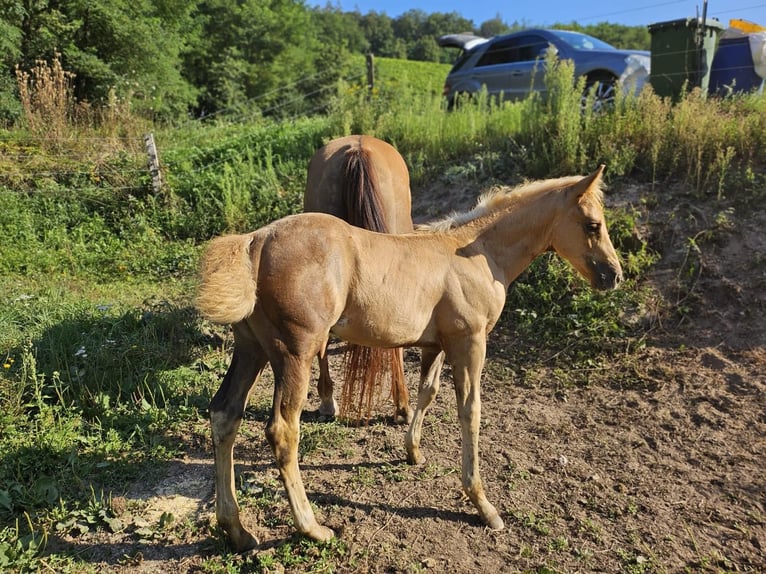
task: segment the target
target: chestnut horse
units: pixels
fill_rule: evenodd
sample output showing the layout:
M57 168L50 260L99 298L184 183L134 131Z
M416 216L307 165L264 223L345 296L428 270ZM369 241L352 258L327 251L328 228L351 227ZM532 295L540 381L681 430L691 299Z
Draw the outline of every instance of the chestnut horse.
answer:
M552 249L566 260L596 289L613 289L622 279L622 269L607 231L602 204L601 167L592 174L536 182L509 192L485 196L471 212L460 214L413 234L396 235L370 232L323 213L306 213L285 217L249 234L222 236L209 243L201 265L201 279L196 306L211 321L233 325L234 349L231 364L210 406L216 477L216 517L238 551L256 547L258 542L241 524L234 486L233 445L252 385L269 362L275 379L272 411L265 430L287 493L297 531L313 539L326 541L335 535L332 530L318 523L307 498L298 466L299 421L308 391L312 359L326 344L331 333L357 344L382 347L418 346L422 349L420 384L415 412L405 439L408 463L424 463L419 444L426 411L437 393L441 368L445 358L452 366L462 441L462 487L486 525L497 531L505 525L485 494L479 472L480 378L485 359L487 335L501 314L509 285L539 255Z
M372 136L352 135L332 140L316 152L310 161L304 198L304 211L329 213L343 219L356 226L383 233L412 233L410 185L408 168L402 156L389 144ZM383 371L388 370L391 374L391 392L395 407L394 423L409 423L413 417L404 375L402 349L386 349L363 347L350 344L347 349L345 378L341 415L347 415L351 400L359 399L358 417L361 417L364 403L368 415L375 395L382 382ZM319 413L324 416L335 416L339 412L333 394L333 381L330 375L326 349L322 349L319 356L320 371L318 385L320 400ZM361 392L356 394L357 386Z

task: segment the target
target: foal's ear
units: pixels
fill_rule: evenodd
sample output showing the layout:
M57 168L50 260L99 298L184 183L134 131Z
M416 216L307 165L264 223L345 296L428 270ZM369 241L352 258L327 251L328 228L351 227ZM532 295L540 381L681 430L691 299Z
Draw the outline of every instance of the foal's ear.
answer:
M576 184L572 188L575 197L579 198L586 192L593 187L598 185L601 180L602 174L605 168L605 164L601 164L594 172L589 175L584 177Z

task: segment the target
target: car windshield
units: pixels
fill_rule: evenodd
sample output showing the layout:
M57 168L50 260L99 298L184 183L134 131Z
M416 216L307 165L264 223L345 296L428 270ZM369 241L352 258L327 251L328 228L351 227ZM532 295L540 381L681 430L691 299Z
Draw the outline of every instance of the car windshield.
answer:
M614 50L615 48L611 45L601 40L585 34L575 32L556 30L552 30L551 32L571 47L582 50Z

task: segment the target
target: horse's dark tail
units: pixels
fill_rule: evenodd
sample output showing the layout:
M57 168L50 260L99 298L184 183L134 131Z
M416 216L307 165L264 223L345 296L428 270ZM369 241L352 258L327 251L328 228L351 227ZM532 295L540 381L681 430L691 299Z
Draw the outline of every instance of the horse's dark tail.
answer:
M363 148L361 138L359 145L348 150L344 167L343 188L342 192L347 210L347 221L353 225L378 232L389 233L389 231L377 191L376 180L377 175L370 159L369 152Z
M344 384L341 397L340 416L348 420L354 419L357 424L363 420L368 421L375 404L379 399L385 382L384 373L391 372L391 392L395 400L407 400L408 395L404 378L401 354L395 349L368 348L349 344L345 356ZM385 215L377 191L376 174L368 151L363 148L361 136L359 145L351 148L346 153L342 191L347 211L347 221L353 225L374 231L386 233L390 231L385 220ZM401 409L400 405L396 404L398 414Z

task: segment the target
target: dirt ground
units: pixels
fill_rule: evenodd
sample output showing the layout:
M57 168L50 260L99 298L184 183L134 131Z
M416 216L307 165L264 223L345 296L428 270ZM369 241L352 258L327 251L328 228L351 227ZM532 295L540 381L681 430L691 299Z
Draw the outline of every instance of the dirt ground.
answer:
M522 380L503 366L502 355L510 350L492 336L482 389L481 467L486 492L505 520L506 529L495 533L482 526L472 505L461 493L459 430L448 369L443 374L444 384L423 430L425 467L405 465L404 428L391 425L383 418L364 428L347 427L342 442L303 456L302 475L319 519L335 530L350 552L333 565L340 572L766 572L766 233L766 213L750 208L725 211L720 203L675 192L672 205L646 186L614 184L606 204L636 205L644 212L642 234L662 256L649 281L669 305L648 314L645 346L594 372L588 384L563 390L553 369ZM126 495L127 507L150 527L168 512L192 525L172 539L141 538L133 531L89 541L99 552L96 567L108 572L202 572L205 560L226 550L217 535L211 535L213 491L211 449L207 443L189 446L188 457L169 466L161 478L144 480ZM258 384L252 405L235 453L244 482L253 489L242 501L244 520L263 542L262 553L274 553L285 540L295 542L286 503L262 429L271 390L266 382ZM469 189L444 197L435 189L415 196L414 211L422 217L434 214L434 204L460 209L472 203L477 193ZM411 391L417 386L418 352L410 350L405 357ZM312 389L305 417L311 421L319 400ZM683 270L694 269L679 287ZM699 249L688 249L690 236Z

